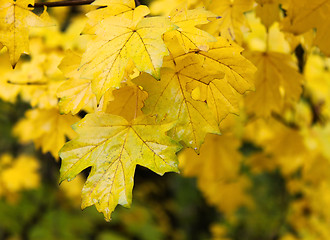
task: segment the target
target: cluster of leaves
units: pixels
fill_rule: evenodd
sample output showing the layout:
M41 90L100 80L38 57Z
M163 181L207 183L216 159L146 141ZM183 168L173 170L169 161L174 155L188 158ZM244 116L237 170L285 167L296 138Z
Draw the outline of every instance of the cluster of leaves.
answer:
M293 230L289 235L281 234L284 239L326 239L330 234L326 227L330 220L330 214L321 210L328 202L330 180L327 173L329 169L329 115L330 103L329 50L327 46L329 20L325 19L330 10L330 1L318 0L313 2L292 0L188 0L158 0L152 2L150 9L131 0L97 0L81 10L87 17L49 9L51 17L32 0L0 1L0 42L3 46L0 69L3 74L0 83L2 99L13 102L18 95L33 106L15 127L13 132L23 144L31 141L45 153L50 152L56 159L61 158L60 181L72 180L84 169L92 167L82 191L82 208L93 205L109 220L116 205L130 206L136 165L145 167L160 175L179 171L178 161L184 175L197 178L197 183L209 203L215 206L229 218L241 205L253 210L257 201L247 193L261 174L278 172L285 180L285 191L290 200L282 217ZM72 22L61 32L56 16L67 16ZM214 226L215 239L223 239L222 226ZM178 159L176 154L184 148ZM235 225L234 219L227 224Z

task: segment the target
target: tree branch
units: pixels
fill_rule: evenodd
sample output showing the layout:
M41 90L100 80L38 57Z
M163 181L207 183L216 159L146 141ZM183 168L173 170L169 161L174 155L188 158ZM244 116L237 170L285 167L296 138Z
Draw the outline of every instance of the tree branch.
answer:
M7 81L8 84L19 85L33 85L31 86L36 85L47 85L47 82L37 82L39 81L33 82L15 82L8 80Z
M67 0L65 1L51 2L35 3L33 7L36 8L40 8L45 6L48 7L56 7L71 6L88 5L95 1L93 0Z
M71 6L88 5L94 2L96 0L65 0L63 1L51 2L35 3L34 6L30 6L36 8L41 8L45 6L48 7L58 7ZM135 2L136 6L142 5L141 4L139 0L135 0Z
M283 116L277 113L273 112L272 111L271 115L274 119L280 122L287 127L288 127L295 130L300 130L300 126L293 122L290 122L283 118Z

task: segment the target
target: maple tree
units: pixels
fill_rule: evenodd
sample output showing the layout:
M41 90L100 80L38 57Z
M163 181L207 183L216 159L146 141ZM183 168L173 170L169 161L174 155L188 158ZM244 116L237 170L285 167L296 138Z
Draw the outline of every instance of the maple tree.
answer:
M324 190L329 182L326 172L329 158L329 50L327 45L330 5L328 0L307 1L287 0L154 0L149 7L133 0L79 0L52 2L35 2L31 0L0 0L0 33L1 63L0 98L13 103L18 95L32 106L14 128L13 133L23 144L31 141L45 153L49 152L57 159L61 158L60 181L70 181L87 168L91 169L82 191L82 208L93 205L109 220L116 205L131 206L136 164L143 166L160 175L181 170L184 176L197 178L198 185L209 203L230 216L241 206L251 207L253 202L247 192L252 183L251 175L278 169L286 180L288 191L293 194L302 192L303 200L293 201L291 217L301 215L303 210L298 201L310 206L319 224L328 224L330 216L320 211L317 200L311 189ZM315 228L314 223L292 223L302 237L315 231L315 236L325 236L330 233ZM74 17L62 10L57 12L53 6L80 6L81 14ZM249 173L240 173L242 167L249 168ZM63 17L69 19L71 23L61 23ZM3 160L4 164L10 166L12 160ZM299 230L308 224L307 233ZM290 234L282 239L297 239ZM0 170L0 177L7 175ZM2 180L9 190L8 182Z

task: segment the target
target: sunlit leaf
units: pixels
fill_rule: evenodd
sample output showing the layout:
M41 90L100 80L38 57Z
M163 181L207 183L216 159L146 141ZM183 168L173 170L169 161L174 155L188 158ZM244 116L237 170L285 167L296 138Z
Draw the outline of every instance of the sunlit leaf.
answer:
M127 207L131 205L134 172L137 164L146 167L159 174L163 174L170 171L177 171L177 164L176 153L180 148L180 146L164 134L173 127L173 123L160 125L155 124L153 120L143 117L138 118L130 122L119 116L102 113L96 113L88 115L74 126L79 136L75 139L65 144L60 153L62 159L61 174L61 181L73 179L77 174L86 168L92 167L91 172L86 182L82 192L82 207L84 208L91 205L95 205L98 210L102 212L107 220L110 220L112 212L118 203Z

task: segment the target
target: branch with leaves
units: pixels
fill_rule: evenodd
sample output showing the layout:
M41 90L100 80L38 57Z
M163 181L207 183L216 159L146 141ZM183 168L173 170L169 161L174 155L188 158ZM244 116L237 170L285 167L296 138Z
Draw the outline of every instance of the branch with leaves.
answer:
M8 91L0 92L0 97L12 100L20 95L33 106L13 130L23 143L31 141L45 153L50 152L56 159L61 158L60 181L72 180L82 171L91 166L91 171L82 191L82 208L93 205L109 220L117 204L130 207L136 165L141 165L160 175L170 172L179 172L178 152L182 149L183 173L196 178L209 202L229 215L240 206L249 203L246 191L252 180L246 175L241 176L243 146L247 142L258 147L258 151L246 155L249 171L269 171L278 168L285 179L299 175L303 184L310 182L299 171L308 171L311 167L305 165L307 156L314 161L320 156L327 158L328 154L322 130L326 131L327 119L322 126L320 116L328 116L329 99L328 50L326 46L328 33L320 22L328 22L324 11L330 7L328 3L317 1L310 3L314 8L306 8L308 1L292 1L282 5L277 1L267 2L248 0L242 5L239 1L196 1L182 5L180 1L155 1L150 8L133 0L77 0L35 3L31 0L5 0L0 3L0 42L14 70L6 70L4 84ZM87 15L87 21L66 16L70 21L62 23L64 31L46 28L55 25L45 9L52 7L90 5L96 6L96 10L74 9ZM225 201L233 191L238 196L237 201L231 204ZM45 8L42 14L36 14L32 8ZM29 31L32 27L43 27L38 30ZM29 59L20 56L25 54L31 54ZM288 159L294 159L293 164L287 164ZM310 146L319 146L317 151ZM315 82L320 83L321 91ZM283 7L286 14L283 18Z

